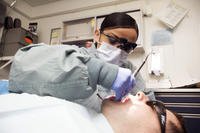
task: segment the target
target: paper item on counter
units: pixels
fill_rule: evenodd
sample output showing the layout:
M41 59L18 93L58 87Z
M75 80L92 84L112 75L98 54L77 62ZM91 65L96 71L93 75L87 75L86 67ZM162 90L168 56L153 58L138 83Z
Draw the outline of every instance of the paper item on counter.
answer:
M172 85L172 88L190 88L191 86L195 86L196 84L200 82L200 78L195 76L192 76L192 75L187 67L188 66L186 66L183 64L180 63L175 65L174 63L173 68L174 70L170 72L168 72L168 75Z
M159 19L165 24L172 29L177 26L178 23L182 20L189 10L185 8L183 8L183 7L172 2L167 6L167 7L160 11L160 13L158 15Z
M196 86L197 88L199 83L200 85L200 79L195 79L189 78L189 79L178 81L172 80L172 88L188 88Z
M160 80L152 79L148 81L147 80L146 87L149 88L154 88L154 89L158 88L162 89L171 88L171 83L169 79L162 79Z

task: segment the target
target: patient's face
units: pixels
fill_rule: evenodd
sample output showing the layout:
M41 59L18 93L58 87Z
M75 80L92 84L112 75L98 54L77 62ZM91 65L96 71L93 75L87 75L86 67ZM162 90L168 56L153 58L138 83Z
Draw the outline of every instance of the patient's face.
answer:
M136 96L129 95L127 98L127 100L122 103L117 102L110 100L105 100L102 105L102 112L106 117L110 123L113 128L115 132L140 132L145 133L145 132L149 133L154 132L152 133L160 132L160 127L158 118L156 112L149 106L145 102L149 100L148 97L142 92L140 92L136 94Z
M122 102L116 102L112 100L108 99L103 101L102 108L102 112L105 116L109 122L113 129L115 133L125 133L129 132L146 133L160 133L161 129L158 117L156 112L151 107L146 104L147 101L149 101L148 97L142 92L138 92L135 96L130 95L128 96L126 101ZM173 113L168 110L166 110L166 117L167 115L166 121L167 119L166 126L166 132L171 127L167 126L169 125L169 121L173 121L173 122L178 128L180 124L177 119Z

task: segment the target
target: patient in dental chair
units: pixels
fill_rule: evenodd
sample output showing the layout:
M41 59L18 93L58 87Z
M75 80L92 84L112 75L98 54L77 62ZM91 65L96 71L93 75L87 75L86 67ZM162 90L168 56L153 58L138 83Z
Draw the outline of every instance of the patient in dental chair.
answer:
M183 123L182 118L176 114L170 111L165 108L164 104L158 101L150 101L148 97L142 92L138 92L136 96L128 95L124 100L120 102L116 102L112 97L104 100L101 109L101 113L96 113L96 112L81 105L57 98L48 96L41 96L23 93L24 94L16 94L12 93L3 95L0 95L0 133L36 133L40 132L45 133L64 133L68 132L73 133L129 133L186 133Z

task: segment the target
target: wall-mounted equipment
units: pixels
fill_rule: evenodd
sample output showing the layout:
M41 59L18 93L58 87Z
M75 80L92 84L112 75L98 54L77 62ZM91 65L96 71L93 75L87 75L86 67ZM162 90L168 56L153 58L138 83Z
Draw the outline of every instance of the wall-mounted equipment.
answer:
M18 49L22 47L30 44L31 43L37 43L38 41L38 37L30 32L23 28L12 28L7 30L5 35L3 39L4 40L3 43L4 41L2 52L4 57L5 56L14 56L14 55L17 51Z
M158 77L163 75L164 73L163 58L163 49L161 48L156 48L158 49L153 49L151 54L151 58L150 58L148 67L149 69L149 74L154 75Z
M6 5L3 1L2 1L0 1L0 28L3 27L6 14L6 8L7 10Z

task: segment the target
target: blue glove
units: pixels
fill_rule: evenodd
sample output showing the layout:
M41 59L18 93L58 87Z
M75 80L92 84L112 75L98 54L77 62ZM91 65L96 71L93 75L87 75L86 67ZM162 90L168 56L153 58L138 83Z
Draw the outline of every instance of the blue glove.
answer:
M135 81L134 77L129 69L121 68L119 68L117 76L112 86L112 90L116 91L115 92L115 100L117 101L121 101L122 98L129 93L131 89L135 86Z

